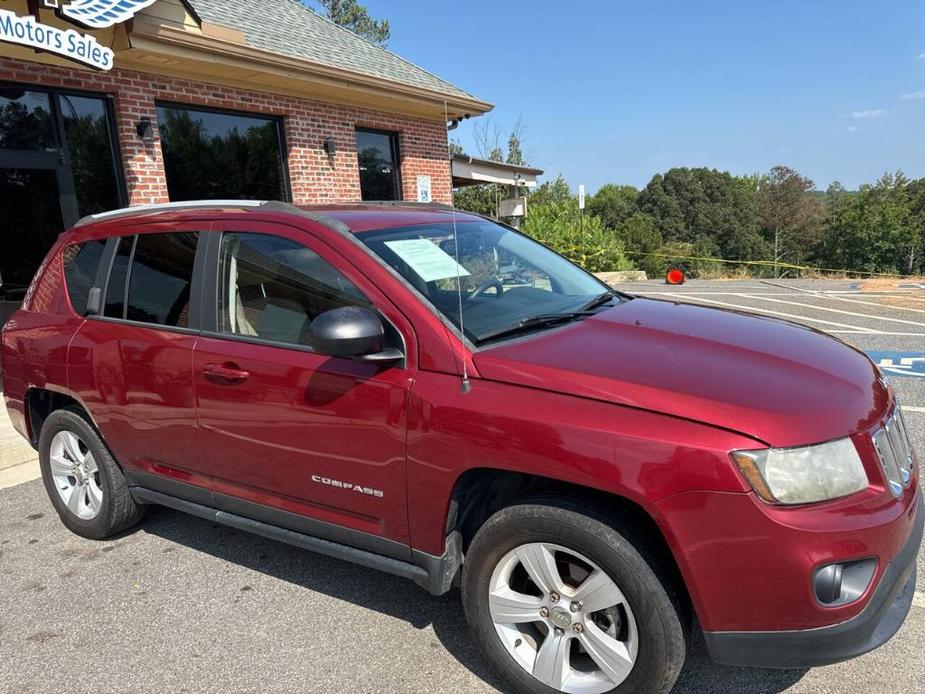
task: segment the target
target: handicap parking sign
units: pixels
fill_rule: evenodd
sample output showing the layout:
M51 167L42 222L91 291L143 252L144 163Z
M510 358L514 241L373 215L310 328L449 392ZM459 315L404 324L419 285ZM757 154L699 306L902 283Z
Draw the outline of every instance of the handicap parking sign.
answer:
M866 351L867 355L880 369L886 375L925 378L925 353L910 353L883 351Z

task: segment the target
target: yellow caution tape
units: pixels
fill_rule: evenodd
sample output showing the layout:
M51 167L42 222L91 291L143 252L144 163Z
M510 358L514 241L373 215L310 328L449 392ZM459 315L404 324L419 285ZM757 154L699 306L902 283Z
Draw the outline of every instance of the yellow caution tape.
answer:
M720 263L754 265L777 268L848 274L856 274L881 277L889 277L901 279L905 278L916 277L915 275L906 275L894 273L881 273L848 269L825 268L813 266L804 266L770 260L735 260L707 257L685 256L670 254L622 251L626 255L660 257L676 260L688 260L707 261Z

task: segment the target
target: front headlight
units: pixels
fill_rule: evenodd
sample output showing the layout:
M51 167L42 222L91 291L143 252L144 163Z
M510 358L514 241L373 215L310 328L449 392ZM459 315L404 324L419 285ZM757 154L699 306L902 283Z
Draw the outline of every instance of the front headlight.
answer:
M868 488L868 477L852 440L846 438L817 445L800 448L776 449L772 448L752 451L733 451L732 456L743 474L760 497L769 503L784 504L802 504L834 499L846 496Z

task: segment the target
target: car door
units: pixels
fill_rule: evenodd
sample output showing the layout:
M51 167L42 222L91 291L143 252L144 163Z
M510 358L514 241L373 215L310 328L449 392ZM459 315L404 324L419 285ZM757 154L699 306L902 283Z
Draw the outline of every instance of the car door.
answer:
M105 439L124 468L129 482L170 494L182 495L203 503L211 503L210 480L199 475L201 453L193 392L192 366L193 348L199 335L198 243L211 224L207 223L158 223L124 227L122 236L111 240L100 282L105 291L100 311L86 320L75 335L68 350L69 386L88 408Z
M226 511L391 556L409 557L405 481L407 400L416 365L414 334L409 323L384 295L366 281L359 270L337 256L322 240L294 227L258 222L237 222L210 234L208 261L210 290L205 291L204 332L194 351L193 369L203 451L203 472L213 477L216 506ZM383 366L315 353L306 340L311 321L327 309L348 305L369 305L383 316L391 345L400 347L406 356L402 363Z

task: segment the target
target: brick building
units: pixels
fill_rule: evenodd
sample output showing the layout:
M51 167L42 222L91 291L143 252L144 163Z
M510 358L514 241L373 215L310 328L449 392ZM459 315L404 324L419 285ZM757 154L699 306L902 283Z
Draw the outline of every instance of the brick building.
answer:
M113 0L0 0L0 286L0 301L15 302L53 238L81 216L122 206L192 199L281 199L303 204L371 199L450 200L452 182L446 134L446 122L486 113L491 105L309 11L297 0L139 0L118 3Z

